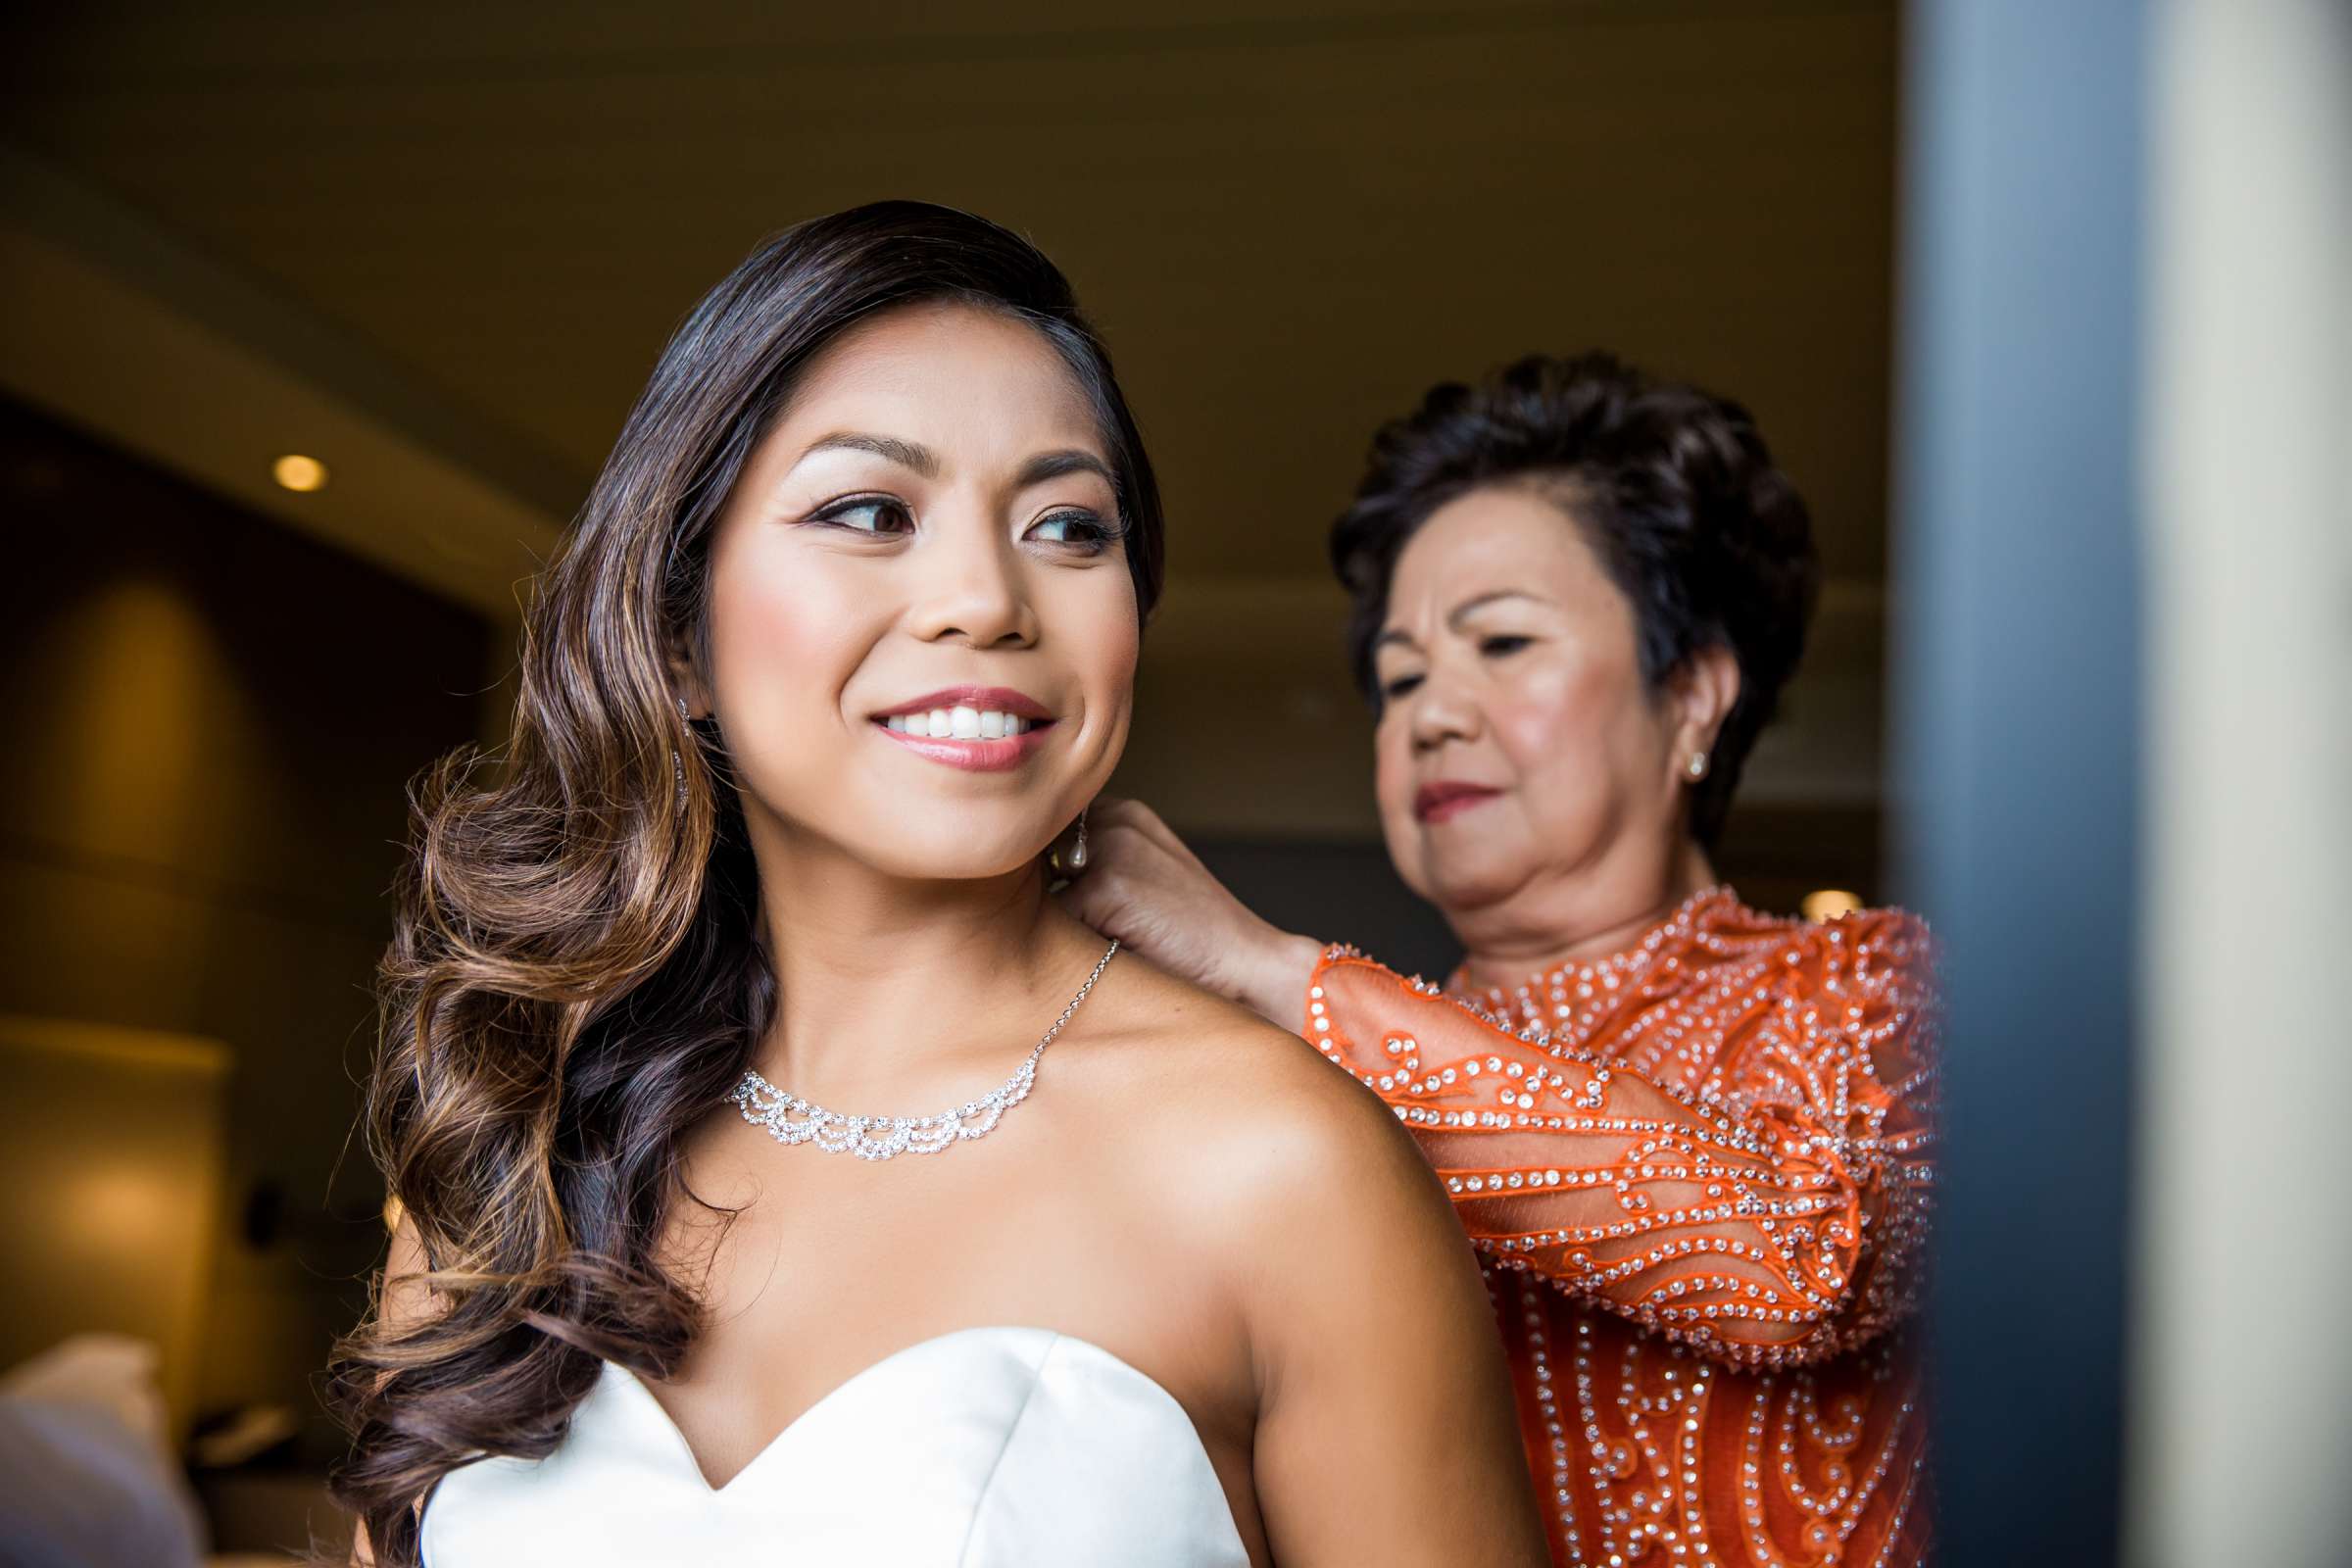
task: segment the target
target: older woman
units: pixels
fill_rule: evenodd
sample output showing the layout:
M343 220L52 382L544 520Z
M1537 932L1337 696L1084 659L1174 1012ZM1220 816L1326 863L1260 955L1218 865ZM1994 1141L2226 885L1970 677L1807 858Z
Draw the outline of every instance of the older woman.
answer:
M1357 499L1333 531L1333 558L1354 600L1349 653L1376 710L1376 789L1387 845L1403 881L1443 911L1467 953L1444 987L1400 976L1350 949L1276 930L1236 902L1147 808L1110 802L1096 810L1089 869L1067 894L1080 914L1170 967L1296 1028L1391 1104L1437 1167L1481 1255L1516 1379L1523 1442L1548 1506L1553 1556L1563 1563L1913 1563L1925 1555L1927 1517L1917 1362L1899 1327L1914 1292L1933 1174L1934 992L1925 929L1901 911L1864 911L1815 926L1759 913L1719 883L1709 858L1745 756L1799 657L1817 572L1806 511L1740 407L1594 357L1525 360L1483 386L1444 385L1379 434Z

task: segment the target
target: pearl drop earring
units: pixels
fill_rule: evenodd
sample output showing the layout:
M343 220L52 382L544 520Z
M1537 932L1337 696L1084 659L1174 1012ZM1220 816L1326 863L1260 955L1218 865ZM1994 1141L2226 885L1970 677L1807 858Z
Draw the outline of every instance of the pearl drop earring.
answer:
M1694 751L1690 755L1685 769L1688 778L1692 782L1702 781L1706 777L1709 770L1709 755L1702 751Z
M1046 856L1048 867L1053 876L1066 880L1076 877L1086 867L1089 858L1087 843L1087 813L1091 806L1081 810L1074 842L1066 855L1057 843L1049 849Z

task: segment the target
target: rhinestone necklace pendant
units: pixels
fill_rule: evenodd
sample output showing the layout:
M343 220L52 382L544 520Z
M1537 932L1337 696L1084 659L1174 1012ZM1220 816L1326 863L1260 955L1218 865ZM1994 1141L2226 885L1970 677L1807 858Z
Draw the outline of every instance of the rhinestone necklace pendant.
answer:
M1034 1085L1038 1060L1091 991L1121 944L1114 939L1064 1009L1006 1082L985 1095L953 1109L922 1117L851 1116L825 1109L774 1086L756 1071L748 1071L727 1097L748 1122L762 1127L779 1142L788 1146L812 1143L824 1152L852 1154L865 1160L885 1160L903 1153L931 1154L994 1131L1005 1111L1025 1099Z

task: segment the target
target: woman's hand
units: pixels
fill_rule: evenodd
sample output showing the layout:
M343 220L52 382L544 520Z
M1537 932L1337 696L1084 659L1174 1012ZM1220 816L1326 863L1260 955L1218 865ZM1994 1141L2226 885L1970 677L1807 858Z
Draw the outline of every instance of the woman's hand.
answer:
M1231 894L1153 811L1139 802L1106 798L1096 801L1088 817L1088 860L1085 869L1059 895L1066 908L1084 922L1196 985L1245 1004L1286 1030L1296 1031L1301 1021L1305 989L1323 948L1315 939L1282 931L1259 917Z

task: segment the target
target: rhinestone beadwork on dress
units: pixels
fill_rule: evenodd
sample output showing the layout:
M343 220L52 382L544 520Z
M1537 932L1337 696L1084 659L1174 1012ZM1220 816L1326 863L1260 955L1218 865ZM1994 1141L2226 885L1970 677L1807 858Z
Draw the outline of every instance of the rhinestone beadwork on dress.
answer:
M1924 1452L1916 1359L1902 1326L1916 1293L1933 1185L1936 1028L1930 941L1918 921L1897 911L1861 911L1820 927L1760 914L1718 886L1693 897L1625 953L1478 992L1396 975L1344 946L1327 951L1309 986L1306 1038L1388 1102L1435 1165L1490 1274L1540 1494L1550 1501L1555 1559L1603 1565L1918 1563L1925 1553Z

